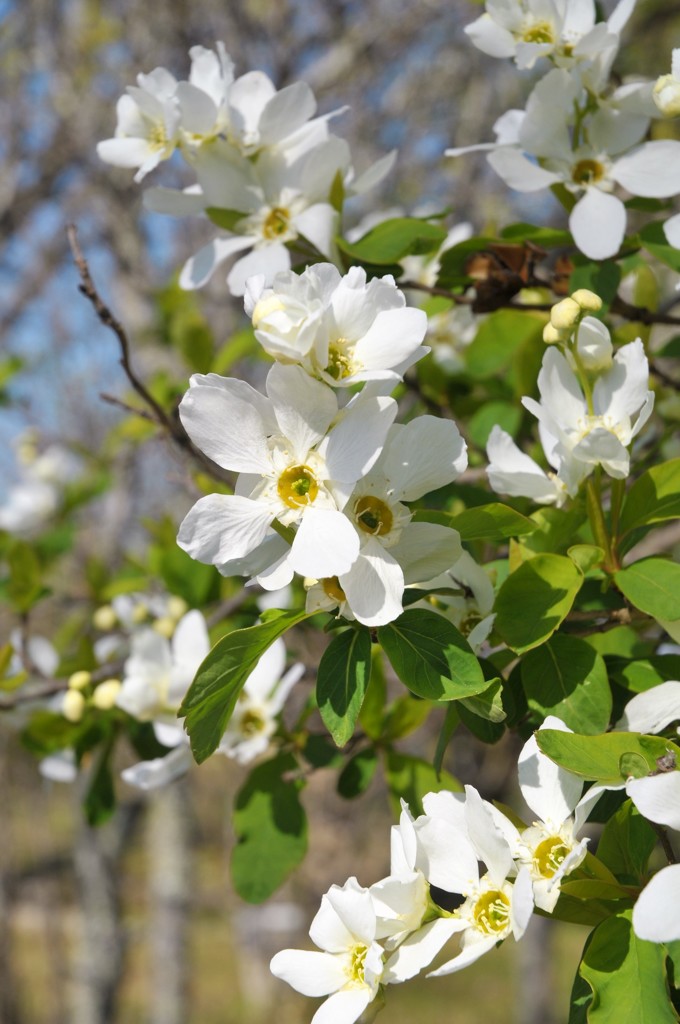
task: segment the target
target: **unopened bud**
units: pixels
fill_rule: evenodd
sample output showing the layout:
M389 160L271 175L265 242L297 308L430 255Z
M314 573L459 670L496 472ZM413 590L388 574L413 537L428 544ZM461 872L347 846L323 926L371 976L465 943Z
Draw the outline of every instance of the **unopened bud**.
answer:
M96 628L102 631L112 630L117 624L118 620L115 610L109 605L104 605L94 611L93 622Z
M582 312L580 304L572 298L565 298L552 307L550 317L551 325L558 330L565 330L573 328L581 315Z
M543 332L543 341L547 344L556 344L565 342L569 336L570 331L560 330L554 327L552 323L549 323L545 325Z
M132 622L135 624L142 624L148 617L149 611L147 605L142 602L134 606L132 613Z
M80 670L69 676L68 685L69 689L79 691L87 687L91 681L91 672L84 670Z
M256 304L252 314L252 321L254 329L257 329L261 321L270 314L285 309L284 305L279 296L272 294L271 295L261 298Z
M680 114L680 82L673 74L661 76L654 85L652 96L655 103L660 112L668 117L674 117Z
M167 605L167 615L174 620L179 620L188 610L188 604L183 598L176 595L172 595L168 598Z
M79 722L82 718L86 703L83 694L78 690L70 689L65 692L63 697L62 708L62 715L69 721L73 723Z
M92 697L92 704L100 710L109 710L115 706L116 700L122 684L119 680L113 678L104 681L97 686Z
M157 619L153 624L153 629L162 636L167 638L171 638L174 632L176 624L175 620L167 616Z
M595 293L587 289L579 289L572 294L571 298L580 306L583 311L590 313L598 312L602 307L603 303L601 298Z

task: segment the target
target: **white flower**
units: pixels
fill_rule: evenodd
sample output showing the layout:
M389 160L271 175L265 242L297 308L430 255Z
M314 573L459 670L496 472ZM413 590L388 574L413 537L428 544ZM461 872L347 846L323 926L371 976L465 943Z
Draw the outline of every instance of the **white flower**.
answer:
M492 612L495 597L493 585L483 567L478 564L467 551L463 550L454 564L448 571L425 584L423 588L435 596L446 615L466 638L473 650L477 652L490 633L496 616Z
M369 888L378 919L377 937L382 940L387 950L393 950L410 934L420 928L431 907L429 896L429 886L423 873L416 867L417 841L413 820L406 803L402 799L402 810L399 824L391 827L391 858L390 875Z
M165 69L160 67L148 74L139 74L137 78L138 85L128 87L127 93L117 101L117 124L114 137L98 143L97 150L100 159L115 166L129 168L139 168L134 179L139 182L162 161L170 158L179 142L180 110L176 98L177 80Z
M531 68L539 57L549 57L561 64L572 64L589 57L594 43L600 48L618 45L618 37L633 9L635 0L622 0L605 24L595 26L596 10L593 0L575 3L564 0L487 0L485 13L464 29L466 33L480 50L493 57L502 58L513 57L520 68Z
M663 115L670 117L677 116L680 112L680 49L673 49L672 56L671 73L658 78L653 89L653 100Z
M626 231L626 211L622 201L612 193L617 184L634 196L664 198L680 193L680 143L673 140L661 140L639 144L646 133L649 121L640 90L625 86L616 91L610 100L600 102L595 112L584 111L580 119L578 137L575 133L575 111L585 99L580 79L557 67L538 83L528 100L526 112L510 111L495 126L497 140L495 144L448 150L446 155L455 156L472 150L489 149L488 161L509 187L524 192L539 191L560 183L578 198L569 216L569 226L577 246L591 259L604 259L614 255L619 249Z
M195 374L179 409L188 434L203 452L224 468L240 473L234 495L210 495L199 500L180 526L178 542L193 558L216 565L227 575L243 571L253 572L266 589L276 589L289 583L294 572L318 578L346 573L359 555L360 541L356 531L342 510L358 479L375 464L396 411L396 403L390 398L357 396L340 412L334 391L308 376L300 367L275 364L267 375L267 399L242 381ZM271 531L272 520L297 528L290 549ZM271 541L271 552L244 567L239 562L254 555ZM281 571L265 579L263 573L269 566Z
M270 289L263 290L261 277L249 283L245 309L253 319L256 337L271 356L284 362L299 362L307 372L332 386L346 387L368 380L398 380L405 368L428 351L421 345L426 329L427 317L420 309L405 308L405 298L390 275L367 282L364 268L354 267L343 277L330 264L317 264L298 275L289 272L277 275Z
M610 335L606 325L594 317L586 316L580 322L576 332L575 345L576 353L583 367L589 372L598 373L611 368L613 349Z
M665 826L675 831L680 831L680 771L677 765L670 770L639 778L629 778L625 786L627 794L644 817L656 824Z
M503 815L480 797L476 790L468 786L464 796L447 792L427 794L423 802L426 813L415 821L417 840L416 866L423 872L430 883L451 893L458 893L466 897L464 903L452 914L430 923L406 939L388 960L388 980L406 981L431 959L453 934L460 933L460 953L428 976L438 976L458 971L476 960L511 933L518 939L523 935L534 907L530 875L524 867L520 869L513 884L507 879L516 873L513 856L518 847L518 832ZM480 874L479 861L486 865L488 871Z
M648 388L648 364L640 339L619 348L609 369L597 377L589 399L584 396L580 383L562 353L551 347L545 352L538 382L541 401L526 397L522 400L525 407L537 417L543 446L548 460L557 470L569 493L573 496L584 476L599 463L612 478L623 479L629 474L630 466L629 446L647 421L653 408L654 394Z
M117 697L117 705L139 721L152 721L158 741L167 746L175 746L182 742L183 731L174 716L200 664L208 653L210 647L205 620L200 612L194 610L187 613L179 622L171 641L152 629L142 629L133 636L130 655L124 666L122 685Z
M383 974L383 949L376 940L377 918L370 891L360 886L355 878L350 878L343 887L333 885L322 898L321 906L310 927L310 936L321 952L286 949L276 954L270 963L272 973L306 996L329 996L314 1016L311 1024L353 1024L377 995Z
M621 717L614 728L618 731L637 732L642 734L659 733L672 723L680 720L680 681L666 681L634 696L627 704Z
M581 863L586 856L588 839L577 842L576 834L586 817L577 808L583 788L582 780L561 768L540 752L534 735L524 745L518 761L519 785L526 803L539 819L521 833L520 862L526 865L531 875L536 906L551 913L558 899L561 879ZM541 728L569 731L560 719L548 715ZM576 821L572 816L576 808Z
M304 673L304 665L295 663L284 675L286 655L284 642L279 639L264 654L246 681L217 751L234 759L240 764L247 764L266 751L277 726L277 718L292 688Z
M454 480L468 464L465 445L454 423L422 415L407 424L391 426L383 452L371 470L358 483L343 510L361 543L358 555L347 570L332 574L337 580L323 580L321 585L332 608L338 604L337 597L342 597L344 615L349 610L358 621L371 626L383 625L401 614L404 586L430 579L455 561L461 553L460 540L456 531L436 524L411 522L412 513L405 504ZM309 606L321 607L322 595L316 590L308 596Z
M674 864L662 869L654 875L640 895L633 909L632 921L634 933L641 939L659 943L680 940L680 915L677 910L680 905L680 865Z

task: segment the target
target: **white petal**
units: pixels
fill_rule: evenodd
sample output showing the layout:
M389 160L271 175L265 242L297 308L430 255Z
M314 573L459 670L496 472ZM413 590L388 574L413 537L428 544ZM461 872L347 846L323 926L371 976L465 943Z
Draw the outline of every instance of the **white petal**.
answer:
M654 875L640 895L633 909L632 921L635 934L641 939L653 942L668 942L680 939L680 915L677 910L680 905L680 865L674 864L664 868Z
M312 1018L311 1024L354 1024L375 996L367 986L343 989L335 993L321 1005Z
M279 142L302 126L316 112L316 102L313 91L306 82L297 82L280 90L266 102L259 120L259 129L262 142L267 145Z
M392 428L381 463L381 470L387 478L397 500L412 501L451 482L467 467L466 446L454 422L423 414L405 425L397 425Z
M398 617L403 612L402 601L404 586L404 579L401 567L384 547L374 538L370 537L363 547L348 573L340 575L340 584L346 595L348 604L358 621L370 626L384 625Z
M390 368L398 365L412 354L421 344L427 331L427 316L423 310L406 308L379 311L367 333L355 345L355 358L366 370Z
M539 750L535 737L533 735L523 747L518 760L518 778L523 797L529 807L545 822L552 822L558 828L572 813L582 793L583 783L581 779L559 767ZM549 715L544 722L542 728L554 729L570 732L561 720Z
M569 220L569 226L577 246L589 258L599 260L609 258L617 253L625 236L626 224L626 211L624 205L617 197L603 192L596 188L589 188L573 208Z
M616 353L611 368L597 379L593 391L594 412L599 415L608 415L617 423L624 422L642 407L648 396L649 376L648 364L641 339L638 339L621 347Z
M177 540L178 545L198 561L217 565L246 556L255 550L267 535L272 518L272 512L262 503L237 496L214 494L199 499L180 525Z
M41 775L48 780L57 782L70 783L74 782L77 777L78 771L75 761L75 755L73 750L66 749L43 758L39 763L39 771Z
M290 564L299 575L320 579L342 575L349 570L359 554L360 542L357 532L351 522L343 513L328 509L318 509L310 507L305 510L291 547Z
M264 421L260 408L262 396L249 387L246 392L241 386L230 388L228 379L223 379L223 387L215 387L200 380L186 392L179 407L180 418L185 429L194 443L207 455L223 468L237 472L261 474L271 470L271 459L267 439L269 424Z
M627 793L643 816L654 823L667 826L676 831L680 831L680 771L673 770L667 773L636 779L630 779L626 784Z
M219 265L235 253L252 246L254 242L254 238L247 236L232 236L228 238L216 238L187 261L181 271L179 281L180 287L186 290L192 290L200 288L207 283Z
M190 82L180 82L177 87L176 95L179 103L181 114L181 125L184 130L196 135L206 135L213 130L216 121L218 112L215 103L207 93Z
M553 184L559 183L561 179L559 175L543 168L533 162L518 149L507 147L502 147L490 153L487 158L488 162L509 187L521 192L533 192L549 188Z
M294 458L303 464L311 448L323 438L338 410L337 399L331 388L311 377L299 366L274 364L267 377L267 392L272 404L282 435L291 442Z
M479 882L479 873L476 853L467 837L466 831L459 829L443 818L434 818L427 815L417 819L415 825L418 841L418 852L416 867L421 870L430 883L448 892L457 893L466 893Z
M331 886L326 895L328 902L353 937L368 945L373 942L376 930L376 916L369 890L358 885L356 878L350 878L342 887L335 885Z
M311 996L322 996L335 992L348 981L343 960L331 954L313 951L286 949L276 954L270 963L270 969L273 974L304 995Z
M489 460L487 473L491 487L496 493L529 497L541 504L549 504L557 502L560 496L560 490L555 481L550 479L534 460L520 450L509 435L496 424L492 429L487 444L487 453Z
M563 354L554 347L549 347L544 355L538 379L538 384L541 397L541 405L559 425L565 425L570 428L587 412L586 403L578 380ZM534 410L527 401L524 406Z
M660 732L673 722L680 720L680 681L667 681L633 697L625 707L623 715L615 726L615 730L647 734Z
M308 240L320 253L329 258L333 257L335 251L333 241L339 225L339 214L329 203L315 203L294 218L294 226L298 233Z
M465 785L465 816L468 833L480 860L486 864L488 872L495 884L500 886L504 883L513 863L512 852L505 838L495 824L478 792L473 786Z
M612 169L612 177L634 196L664 198L675 195L680 191L680 142L673 140L662 140L645 143L633 152L618 159Z
M463 969L473 963L495 946L497 940L492 936L490 936L468 945L455 957L436 970L429 973L426 977L436 977L445 975L456 972Z
M251 277L260 274L264 276L266 285L271 284L276 274L290 269L290 255L285 245L278 243L271 244L257 247L249 254L239 259L234 265L227 278L227 283L231 293L236 296L242 296L245 291L247 280ZM247 244L252 244L252 237Z
M140 762L122 771L121 778L129 785L145 791L149 791L165 786L188 771L193 763L193 759L190 749L187 745L182 744L163 757Z
M515 40L511 32L496 23L486 12L470 24L466 26L464 30L478 49L491 57L500 58L506 58L515 56L516 46Z
M668 219L664 224L663 229L667 240L670 245L676 248L680 248L680 214L676 214Z
M524 934L532 916L534 907L534 900L533 889L530 872L523 866L519 871L513 886L511 909L511 922L514 939L518 941Z
M353 483L366 474L375 463L381 452L389 429L396 415L397 405L393 399L384 397L365 398L361 395L358 401L353 402L347 409L339 423L331 430L324 455L331 479L340 482Z
M430 964L451 936L467 927L467 922L454 918L441 918L429 923L408 937L386 961L384 981L388 983L401 983L413 977Z
M457 562L462 552L460 536L456 530L436 524L410 522L403 528L398 542L390 548L391 555L401 564L404 575L404 580L407 585L431 580Z
M210 644L206 622L201 612L197 610L191 610L185 614L178 623L171 641L171 646L173 655L174 667L184 673L191 680L197 669L210 650Z

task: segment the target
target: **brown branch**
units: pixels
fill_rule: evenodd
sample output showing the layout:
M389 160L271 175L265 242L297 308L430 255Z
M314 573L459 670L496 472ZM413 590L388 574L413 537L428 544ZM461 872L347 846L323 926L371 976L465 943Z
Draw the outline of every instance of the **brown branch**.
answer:
M649 822L659 839L665 855L669 864L676 864L677 860L675 853L669 839L666 828L656 823L649 821Z
M104 392L100 392L99 397L105 402L120 408L131 414L135 415L148 421L157 424L157 419L150 413L145 410L133 406L113 395Z
M74 261L80 277L79 290L90 302L102 324L111 330L117 337L121 354L120 363L132 387L151 411L151 415L146 417L158 423L178 446L190 454L193 459L200 464L202 469L221 482L232 482L232 476L207 457L201 450L194 445L184 429L179 418L169 415L155 399L134 371L131 363L129 339L123 325L114 315L102 299L93 283L88 264L79 245L76 224L68 224L67 235ZM123 404L114 399L114 404ZM138 414L139 410L132 410ZM104 400L111 401L110 397Z

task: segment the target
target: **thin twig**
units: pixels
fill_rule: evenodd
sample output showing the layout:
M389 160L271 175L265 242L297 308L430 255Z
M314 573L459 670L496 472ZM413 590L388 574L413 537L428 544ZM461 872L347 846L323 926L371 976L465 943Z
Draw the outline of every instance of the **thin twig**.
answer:
M99 397L105 402L116 406L124 410L129 413L153 423L158 424L157 418L144 409L132 406L115 396L104 392L100 392Z
M651 826L656 833L660 841L666 857L669 864L677 864L677 859L675 853L669 839L666 828L656 823L650 821Z
M120 363L131 385L152 413L149 418L157 422L177 445L187 452L201 465L202 469L221 482L232 482L232 476L216 464L195 446L185 431L178 417L168 414L150 393L133 369L131 362L129 340L124 327L101 298L93 282L88 264L79 245L76 226L70 223L67 227L67 235L74 261L80 277L79 291L89 300L102 324L110 329L117 337L121 354ZM115 400L116 404L123 404Z

